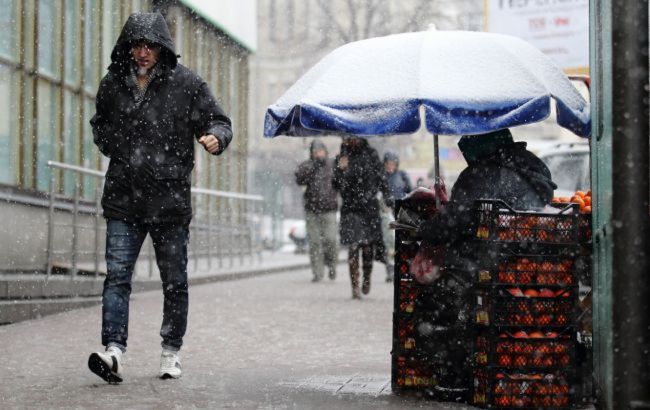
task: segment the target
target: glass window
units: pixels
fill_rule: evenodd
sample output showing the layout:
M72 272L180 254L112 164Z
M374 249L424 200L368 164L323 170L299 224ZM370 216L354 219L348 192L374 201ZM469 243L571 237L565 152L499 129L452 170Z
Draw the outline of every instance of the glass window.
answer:
M86 168L94 169L98 169L98 151L94 145L93 138L92 129L89 122L95 113L95 103L94 99L86 98L84 101L83 136L83 141L82 166ZM95 192L94 191L96 185L94 177L86 177L83 186L84 198L89 199L94 199Z
M36 188L41 191L45 191L49 190L49 185L50 171L46 161L52 160L56 160L56 151L55 147L58 111L57 106L57 88L46 81L40 80L38 84L37 135L37 141Z
M69 164L78 164L80 142L79 137L80 114L79 97L75 94L69 91L64 91L64 112L63 143L62 152L63 150L63 162ZM64 193L67 195L73 195L74 179L74 174L66 171L63 183Z
M18 110L16 96L16 84L17 76L12 68L0 64L0 106L5 108L0 111L0 183L14 184L17 169L16 152L18 138L17 131Z
M102 58L101 69L103 74L111 62L110 56L116 41L119 34L116 28L120 18L119 11L119 1L113 1L109 2L104 2L103 18L102 45Z
M38 70L43 73L56 77L58 74L57 55L58 55L59 44L56 27L58 19L55 0L43 0L38 2Z
M34 161L33 148L35 136L34 126L31 113L33 112L34 100L34 95L33 86L35 79L31 76L24 76L24 85L21 90L22 92L22 99L25 115L20 118L22 125L23 132L22 139L22 164L18 165L22 167L22 183L25 188L34 188L33 180L34 176L33 170L34 166Z
M0 54L13 60L16 58L17 52L17 29L18 25L16 21L17 17L16 8L16 0L0 0L0 10L3 10L0 14L0 27L3 27L3 33L0 37Z
M84 57L84 87L88 92L95 93L98 86L98 69L97 65L101 63L98 44L99 34L99 28L97 14L97 0L85 0L84 9L84 33L83 37Z
M64 78L67 83L75 85L79 84L80 74L80 69L78 47L79 49L80 15L79 17L80 5L79 0L65 0L64 33L64 61L65 73Z

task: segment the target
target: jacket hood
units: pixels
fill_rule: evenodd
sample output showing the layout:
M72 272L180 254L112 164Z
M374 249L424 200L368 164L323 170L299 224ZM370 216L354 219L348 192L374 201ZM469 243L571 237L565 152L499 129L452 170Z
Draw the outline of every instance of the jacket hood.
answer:
M160 45L161 49L159 57L159 62L173 69L177 64L177 58L181 56L176 55L175 50L168 27L164 18L160 13L138 13L131 14L124 25L111 54L112 63L108 70L123 70L127 68L132 58L131 53L131 44L136 41L141 40L145 40Z
M461 152L467 163L471 165L483 158L487 158L495 154L498 149L502 147L515 145L515 142L509 129L503 129L484 134L474 135L465 135L459 140L458 145Z
M396 166L396 168L399 168L399 164L400 158L398 154L393 151L389 151L385 152L383 160L385 164L387 161L391 161L395 162Z
M553 191L558 187L552 180L550 171L544 162L532 153L526 149L526 142L516 142L516 143L499 148L496 153L489 157L478 161L479 163L483 162L498 166L510 168L518 173L530 183L542 200L549 204L553 197Z
M326 145L322 142L319 140L313 140L310 145L310 149L309 150L310 154L310 158L314 159L313 158L313 152L317 150L321 149L325 151L327 156L328 151Z

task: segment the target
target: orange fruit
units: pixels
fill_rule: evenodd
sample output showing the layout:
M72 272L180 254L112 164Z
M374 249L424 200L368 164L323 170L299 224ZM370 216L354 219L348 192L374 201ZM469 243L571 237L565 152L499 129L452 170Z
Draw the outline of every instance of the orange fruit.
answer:
M524 293L525 296L530 297L537 297L539 296L539 292L537 290L533 289L527 289Z
M586 206L580 210L583 212L586 213L591 213L592 211L592 207L590 206Z
M570 202L578 204L581 209L585 206L585 203L582 197L577 196L573 196L570 200Z
M583 199L584 202L586 206L591 206L591 197L589 196L585 196Z
M584 191L581 191L579 190L575 192L575 196L580 196L578 197L584 198L586 194Z

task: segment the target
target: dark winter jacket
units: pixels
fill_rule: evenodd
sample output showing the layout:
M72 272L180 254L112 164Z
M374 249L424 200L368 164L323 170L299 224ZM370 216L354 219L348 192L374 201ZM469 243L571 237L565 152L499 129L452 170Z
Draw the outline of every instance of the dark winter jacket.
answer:
M158 13L134 13L126 22L111 55L112 63L100 84L96 99L96 113L91 122L95 143L103 154L110 157L102 201L105 217L129 220L155 221L176 220L188 222L191 218L191 174L194 164L194 140L206 134L214 134L220 141L220 154L232 140L231 122L217 104L203 79L178 63L171 38L163 17ZM158 62L141 104L136 104L134 83L131 79L133 64L130 51L132 42L143 39L159 44L161 48Z
M419 232L423 238L432 243L450 243L473 231L473 215L468 211L476 199L499 199L518 210L528 210L541 208L550 203L556 186L551 179L550 171L542 161L526 149L526 142L519 142L502 147L495 153L485 158L481 158L463 170L453 187L450 202L442 213L433 219L420 225Z
M316 213L334 212L338 209L337 198L337 194L332 185L333 173L333 161L328 158L318 159L313 157L313 152L318 149L322 149L327 152L325 145L321 141L314 140L310 147L310 159L300 164L295 173L296 180L297 184L307 186L304 195L304 206L306 211Z
M379 209L377 195L380 191L385 199L390 197L382 163L376 150L370 146L365 139L360 139L360 144L355 148L350 149L346 143L342 144L341 153L336 157L333 184L334 188L339 191L342 199L340 230L341 241L342 245L379 243L383 242ZM342 156L348 156L348 167L344 170L340 169L338 165Z
M386 172L386 177L391 198L396 199L401 199L413 190L410 179L407 173L399 169L399 156L392 152L386 152L384 156L384 164L388 161L393 161L396 165L396 170L392 173Z

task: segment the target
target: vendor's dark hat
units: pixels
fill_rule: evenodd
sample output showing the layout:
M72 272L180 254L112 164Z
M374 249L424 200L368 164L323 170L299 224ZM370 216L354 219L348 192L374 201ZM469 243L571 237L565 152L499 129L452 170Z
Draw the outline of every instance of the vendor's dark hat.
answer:
M478 160L489 156L495 153L501 147L514 144L514 141L511 132L507 129L503 129L484 134L472 135L466 135L461 138L458 143L459 148L468 164L474 163Z

